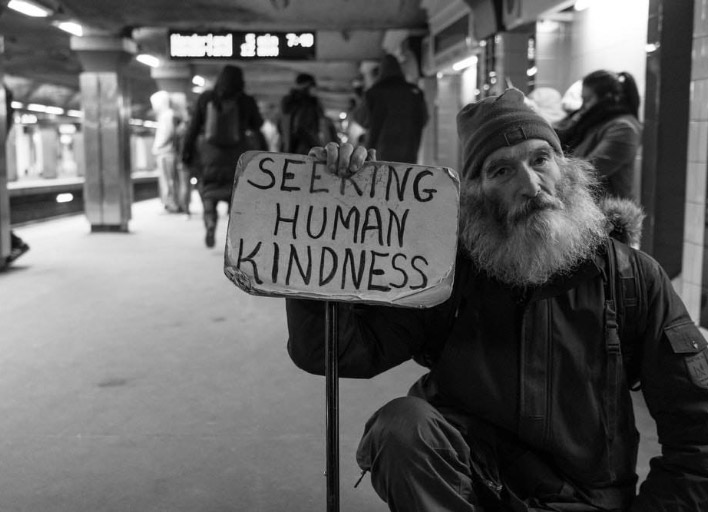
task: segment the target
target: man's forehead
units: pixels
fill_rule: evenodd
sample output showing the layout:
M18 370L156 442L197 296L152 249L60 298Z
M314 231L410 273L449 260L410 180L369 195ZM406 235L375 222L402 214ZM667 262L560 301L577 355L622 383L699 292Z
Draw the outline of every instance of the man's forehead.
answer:
M546 150L553 151L553 149L549 142L542 139L529 139L510 146L502 146L491 153L485 160L483 167L488 165L492 161L503 159L506 160L521 159L525 158L528 154L541 150Z

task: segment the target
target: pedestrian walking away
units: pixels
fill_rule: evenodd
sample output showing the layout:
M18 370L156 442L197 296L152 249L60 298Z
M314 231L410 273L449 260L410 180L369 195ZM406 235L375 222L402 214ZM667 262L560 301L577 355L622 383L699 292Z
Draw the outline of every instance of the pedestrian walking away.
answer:
M236 166L239 158L243 152L250 150L266 150L265 141L260 129L263 123L258 107L253 97L244 92L245 84L242 70L238 67L226 64L220 73L213 88L202 93L198 99L184 139L182 154L182 162L187 166L193 166L198 154L201 174L199 184L204 213L205 235L205 244L209 249L216 244L215 236L218 219L217 207L219 202L230 203ZM198 149L196 144L201 134L203 142Z

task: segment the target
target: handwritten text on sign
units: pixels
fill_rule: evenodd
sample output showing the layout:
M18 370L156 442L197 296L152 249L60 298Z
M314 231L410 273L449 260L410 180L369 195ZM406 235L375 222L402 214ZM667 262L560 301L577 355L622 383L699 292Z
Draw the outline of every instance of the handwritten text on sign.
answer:
M369 162L351 178L339 178L327 172L323 163L301 155L249 151L239 160L231 206L225 257L225 274L239 287L253 294L390 304L422 307L431 306L447 299L451 290L457 243L459 180L450 169L383 162Z

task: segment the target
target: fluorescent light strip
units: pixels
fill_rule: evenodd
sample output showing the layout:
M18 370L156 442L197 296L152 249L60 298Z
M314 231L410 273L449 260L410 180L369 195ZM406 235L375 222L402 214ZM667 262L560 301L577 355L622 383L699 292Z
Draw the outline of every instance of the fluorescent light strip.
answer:
M589 8L593 2L592 0L577 0L574 6L574 10L577 11L581 11L585 10Z
M73 22L60 22L56 24L56 27L68 33L78 37L83 37L83 29L81 25L77 23Z
M452 65L452 69L455 71L460 71L477 64L477 56L472 56L461 60Z
M147 54L141 54L136 56L136 60L141 63L151 67L157 67L160 65L160 61L157 57Z
M52 11L38 4L25 0L11 0L6 6L9 8L27 16L34 17L48 17L52 12Z
M38 104L31 103L27 105L26 109L30 111L44 113L48 112L47 111L47 106L39 104Z

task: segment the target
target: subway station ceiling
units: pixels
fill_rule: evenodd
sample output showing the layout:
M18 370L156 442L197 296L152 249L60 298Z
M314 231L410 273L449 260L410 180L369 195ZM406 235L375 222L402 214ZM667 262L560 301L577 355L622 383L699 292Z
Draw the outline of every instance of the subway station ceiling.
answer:
M264 101L277 102L292 86L296 73L307 72L316 76L322 101L328 109L346 109L362 61L375 61L383 54L382 44L389 31L419 33L425 32L427 15L418 0L44 0L32 0L51 10L49 18L31 18L5 7L0 16L0 34L3 38L3 79L17 101L57 106L66 109L80 109L79 76L83 67L70 45L71 35L55 27L60 20L81 23L85 32L93 31L132 38L138 46L138 53L149 53L168 63L168 33L175 30L200 32L226 30L262 32L315 32L317 40L316 58L312 60L188 60L192 73L212 81L225 63L240 65L244 71L247 92ZM133 60L125 67L134 115L147 115L149 108L149 96L158 89L149 67ZM0 0L4 6L8 0Z

